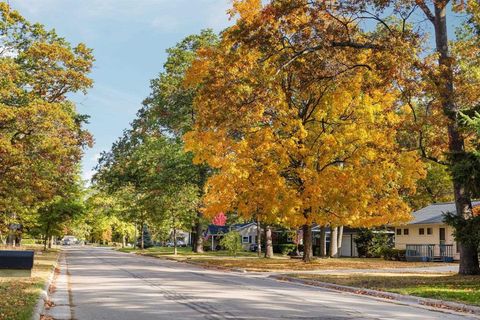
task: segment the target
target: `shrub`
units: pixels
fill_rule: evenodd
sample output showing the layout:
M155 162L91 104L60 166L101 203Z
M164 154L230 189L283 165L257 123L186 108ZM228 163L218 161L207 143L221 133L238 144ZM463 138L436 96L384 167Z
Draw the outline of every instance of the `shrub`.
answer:
M36 240L34 239L22 239L21 244L24 245L32 245L36 244Z
M296 245L294 244L280 244L279 246L280 252L282 255L286 255L285 256L290 254L296 250Z
M241 241L241 237L239 233L235 231L231 231L227 233L226 233L220 241L220 245L226 249L231 254L235 256L236 256L237 252L243 250L243 249Z
M366 258L375 257L381 257L383 252L387 249L391 247L388 237L387 233L375 232L370 229L361 229L357 236L354 240L356 244L358 253L360 257L368 257Z
M282 244L277 244L273 245L273 252L276 253L284 255L288 255L296 251L296 245L291 243L286 243ZM303 250L303 246L301 245L299 245L299 251L301 251Z
M406 261L406 250L403 250L391 248L385 248L382 253L382 255L385 260L400 261Z

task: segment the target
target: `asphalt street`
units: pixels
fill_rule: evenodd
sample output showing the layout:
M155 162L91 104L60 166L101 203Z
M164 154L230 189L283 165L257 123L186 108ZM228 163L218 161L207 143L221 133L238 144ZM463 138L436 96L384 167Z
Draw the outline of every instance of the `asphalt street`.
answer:
M68 269L72 317L77 320L102 320L199 319L328 319L336 320L345 319L442 319L442 320L470 318L456 314L428 310L424 308L402 305L379 299L306 286L281 282L268 278L264 275L206 270L188 264L116 252L110 249L84 247L86 248L69 248L65 250Z

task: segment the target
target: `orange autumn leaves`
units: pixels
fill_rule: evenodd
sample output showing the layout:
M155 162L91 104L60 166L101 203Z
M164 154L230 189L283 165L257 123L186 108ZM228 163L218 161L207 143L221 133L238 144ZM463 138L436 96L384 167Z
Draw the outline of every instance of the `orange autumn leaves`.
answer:
M299 5L301 1L292 1L292 8L283 8L280 1L261 8L258 1L235 1L232 13L239 15L237 23L222 34L222 40L217 47L201 49L198 58L187 75L186 83L200 85L194 104L196 122L193 130L185 135L186 149L195 153L195 161L208 163L216 172L207 182L204 212L213 217L219 212L235 211L247 219L254 215L262 220L294 227L311 223L354 226L373 226L408 220L410 210L403 200L404 195L415 191L416 180L424 176L424 170L416 152L402 150L397 141L398 129L404 120L403 107L397 103L399 93L393 85L388 85L370 64L380 64L382 59L392 59L366 48L358 50L336 48L333 44L343 40L338 21L325 15L320 18ZM362 39L362 34L357 30L353 38Z

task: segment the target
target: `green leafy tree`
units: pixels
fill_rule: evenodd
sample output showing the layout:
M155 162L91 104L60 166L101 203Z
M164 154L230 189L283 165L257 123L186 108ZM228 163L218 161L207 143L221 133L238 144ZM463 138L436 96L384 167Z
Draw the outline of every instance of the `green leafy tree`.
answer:
M196 120L196 114L193 107L193 102L198 90L198 86L184 86L186 73L197 56L197 52L203 48L213 46L218 42L218 37L211 29L203 30L197 35L189 35L172 48L167 49L168 56L163 70L158 77L151 81L151 94L143 102L143 108L139 111L138 124L146 131L165 131L179 139L191 129ZM193 250L199 253L203 252L203 235L205 221L201 212L198 207L196 211L197 216L193 231L194 241ZM196 165L190 164L197 172L197 178L194 182L198 191L198 199L202 198L206 180L211 171L206 165ZM201 202L197 202L200 207Z
M235 257L239 251L242 251L243 249L241 242L241 236L238 232L234 231L230 231L224 235L220 241L220 245L227 249L229 253Z
M51 247L51 236L61 236L64 225L68 222L72 221L75 217L75 216L83 214L85 208L82 202L78 199L60 198L55 199L49 204L40 208L38 211L39 215L38 222L41 229L44 235L44 249L46 250L48 242L48 247Z
M88 76L94 61L92 51L83 44L72 46L54 31L45 29L43 25L29 22L4 2L0 2L0 201L0 222L8 225L21 224L35 216L38 207L48 205L64 196L64 191L70 185L74 184L77 176L77 169L84 148L92 143L92 136L82 127L88 117L78 114L73 103L68 97L68 93L84 92L91 87L93 82Z

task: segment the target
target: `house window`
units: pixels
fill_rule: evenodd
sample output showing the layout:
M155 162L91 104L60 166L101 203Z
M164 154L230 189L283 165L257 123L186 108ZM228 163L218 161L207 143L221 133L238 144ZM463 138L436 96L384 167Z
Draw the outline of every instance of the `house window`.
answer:
M432 235L433 233L433 232L432 228L427 228L427 235Z
M396 235L402 235L402 229L396 229Z
M407 228L405 228L403 232L404 235L409 235L409 229Z
M249 236L243 236L242 238L242 242L245 243L250 243L249 238Z
M425 233L425 229L423 228L419 228L419 235L424 235Z

